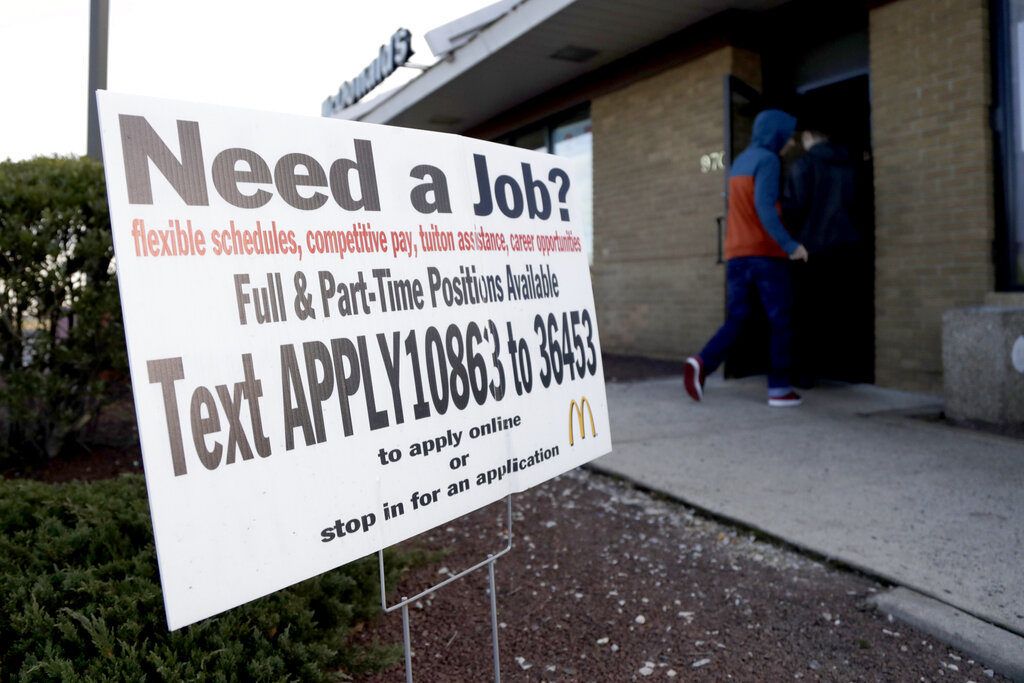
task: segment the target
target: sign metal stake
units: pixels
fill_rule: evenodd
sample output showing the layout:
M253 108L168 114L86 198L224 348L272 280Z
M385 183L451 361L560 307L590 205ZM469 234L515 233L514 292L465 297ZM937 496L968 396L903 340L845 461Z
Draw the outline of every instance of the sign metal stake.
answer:
M497 613L495 571L495 564L492 560L488 565L491 612L492 636L493 660L494 675L495 683L500 683L500 664L499 643Z
M381 608L386 614L400 609L402 617L403 641L406 679L407 683L413 683L411 638L410 631L409 604L485 566L488 568L491 617L494 678L495 683L500 683L500 658L495 573L494 566L497 559L510 551L513 544L512 495L507 496L507 545L495 554L489 554L487 558L431 587L411 597L403 597L401 601L393 605L387 605L384 560L383 550L378 551L379 574L381 590Z
M412 683L413 679L412 673L411 652L411 644L408 603L402 605L401 611L403 631L404 654L406 677L407 683Z

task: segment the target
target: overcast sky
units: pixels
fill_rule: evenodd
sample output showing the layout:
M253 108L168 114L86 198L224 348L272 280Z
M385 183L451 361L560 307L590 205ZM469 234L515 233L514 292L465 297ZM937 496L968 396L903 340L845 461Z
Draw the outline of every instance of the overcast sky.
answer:
M110 0L107 89L119 92L319 116L321 102L375 58L378 48L400 27L413 33L413 63L429 64L435 61L422 37L427 31L489 4L491 0L256 0ZM89 0L1 0L0 5L0 158L22 159L42 154L86 153ZM419 74L414 69L398 69L374 93L383 92Z

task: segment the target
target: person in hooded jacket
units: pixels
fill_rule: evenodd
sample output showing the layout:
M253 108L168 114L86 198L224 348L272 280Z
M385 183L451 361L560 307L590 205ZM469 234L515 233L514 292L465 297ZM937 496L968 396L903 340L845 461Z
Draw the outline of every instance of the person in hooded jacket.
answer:
M793 135L796 127L796 118L781 110L769 109L758 114L754 121L751 144L734 160L730 170L725 246L727 291L727 313L725 322L697 356L688 357L684 365L684 388L694 401L702 400L705 380L722 362L753 312L754 297L758 297L767 315L770 327L770 370L768 376L768 405L775 407L800 406L801 398L790 385L792 331L791 326L792 287L788 260L807 260L807 249L787 232L780 217L779 201L781 174L780 151Z
M841 380L844 366L848 372L850 361L842 358L856 356L843 350L864 332L858 329L871 324L864 321L863 289L871 284L864 279L871 272L863 263L865 241L861 231L857 197L858 169L845 147L833 142L813 120L800 135L804 153L790 167L786 177L781 203L784 221L813 259L794 268L794 328L795 372L798 386L809 387L825 374Z

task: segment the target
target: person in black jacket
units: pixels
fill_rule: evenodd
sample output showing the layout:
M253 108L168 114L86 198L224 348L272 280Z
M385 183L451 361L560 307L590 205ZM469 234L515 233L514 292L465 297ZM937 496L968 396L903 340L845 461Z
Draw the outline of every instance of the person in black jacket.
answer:
M863 234L862 206L858 197L858 166L843 146L834 144L821 129L810 127L800 134L805 153L790 166L785 182L781 202L785 224L796 240L805 246L809 255L807 262L794 265L794 373L796 386L811 387L820 378L848 379L849 369L844 362L848 345L870 333L870 329L857 329L872 324L864 318L864 302L870 300L870 270L866 261L866 241Z

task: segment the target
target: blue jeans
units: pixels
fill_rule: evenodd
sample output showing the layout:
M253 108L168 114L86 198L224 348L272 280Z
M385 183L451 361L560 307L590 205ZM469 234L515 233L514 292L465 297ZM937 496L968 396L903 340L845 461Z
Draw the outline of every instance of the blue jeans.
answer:
M770 393L785 393L790 387L792 328L791 322L792 288L789 263L786 259L766 257L740 257L727 261L727 320L700 353L706 374L711 374L722 362L753 311L752 304L755 296L759 297L767 315L770 326L770 368L768 383Z

